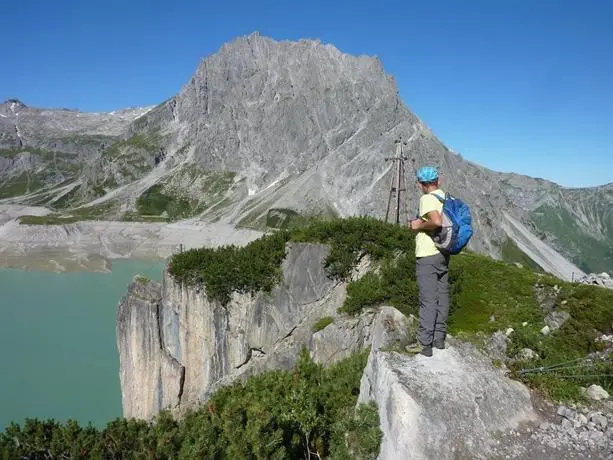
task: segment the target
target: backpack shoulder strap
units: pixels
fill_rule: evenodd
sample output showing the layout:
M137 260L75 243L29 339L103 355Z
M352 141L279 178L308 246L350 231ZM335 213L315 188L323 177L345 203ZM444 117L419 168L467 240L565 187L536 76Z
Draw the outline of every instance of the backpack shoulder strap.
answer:
M444 198L437 194L433 192L430 192L429 195L435 196L441 203L445 203L446 197L446 195Z

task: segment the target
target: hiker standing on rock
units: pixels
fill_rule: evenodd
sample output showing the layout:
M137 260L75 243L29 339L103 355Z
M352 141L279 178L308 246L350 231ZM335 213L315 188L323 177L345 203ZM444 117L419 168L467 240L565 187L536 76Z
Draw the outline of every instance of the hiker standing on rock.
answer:
M449 253L440 250L435 243L431 235L441 231L443 224L442 210L446 195L439 187L439 176L436 167L426 166L417 170L417 183L423 194L419 201L419 216L409 223L410 228L417 233L415 245L416 267L416 277L419 290L420 320L418 331L417 343L407 347L407 351L414 353L420 353L425 356L432 356L432 347L439 349L444 349L447 329L446 324L449 312L449 292L448 277Z

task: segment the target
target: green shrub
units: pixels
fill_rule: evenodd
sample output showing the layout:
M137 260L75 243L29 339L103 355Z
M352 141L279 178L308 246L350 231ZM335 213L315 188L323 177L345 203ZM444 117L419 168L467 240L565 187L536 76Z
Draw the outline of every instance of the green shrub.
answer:
M217 391L208 402L197 410L189 411L181 421L176 421L165 412L158 415L152 424L144 421L119 419L109 423L103 430L80 426L72 420L64 424L53 421L26 420L23 427L12 423L0 436L0 454L5 458L22 458L121 459L144 458L152 459L237 458L274 459L317 457L347 459L359 454L360 458L373 459L378 455L381 436L377 411L373 404L356 406L361 376L366 363L367 353L362 352L327 368L313 362L304 349L294 370L266 372Z
M403 254L395 258L384 259L380 265L378 274L372 271L368 272L358 280L350 282L347 287L347 297L340 311L352 314L356 314L366 307L373 307L384 303L393 306L406 315L413 314L418 314L418 290L415 278L415 257L411 254Z
M355 314L360 313L363 308L375 306L385 301L386 297L385 289L382 284L381 276L373 272L368 272L357 281L349 283L347 287L347 297L340 311L351 314Z
M41 188L45 185L39 176L34 173L28 172L24 172L17 176L11 177L1 183L0 184L0 199L5 198L24 195L28 193L31 193Z
M135 281L141 285L146 285L150 283L151 281L151 279L147 277L140 275L136 275L134 279Z
M116 205L112 201L108 201L93 206L77 208L60 213L53 213L42 216L38 216L28 215L20 216L18 220L20 224L35 225L56 225L69 224L81 221L94 220L98 220L107 216L113 209Z
M285 245L289 237L288 233L280 232L253 241L243 247L229 245L216 248L202 248L189 250L173 256L169 265L169 273L178 281L191 285L200 284L204 285L207 296L224 304L228 303L233 292L248 293L255 293L259 291L270 291L281 279L281 263L285 256Z
M269 228L287 230L292 230L301 227L307 226L312 222L316 220L330 220L331 216L313 215L302 215L291 209L272 208L266 213L265 227Z
M537 304L534 292L536 277L534 272L496 261L487 257L474 254L466 254L451 258L450 271L452 278L452 300L449 324L451 331L475 332L480 331L490 333L500 329L519 326L524 322L534 323L543 319L543 315ZM492 315L496 320L490 322Z
M329 244L331 248L330 253L325 262L326 269L332 277L341 280L348 280L353 270L361 259L367 255L375 262L388 258L392 258L397 253L414 254L414 234L407 228L386 223L371 217L350 217L350 218L326 220L314 220L309 225L292 230L292 241L317 242Z
M368 256L375 262L391 259L399 252L408 254L402 259L400 266L390 265L384 275L390 284L390 295L397 304L414 297L414 283L404 286L396 278L401 275L406 279L415 271L412 267L414 236L408 229L385 223L370 217L355 217L344 219L322 220L315 219L306 226L285 231L281 230L251 242L244 247L226 246L214 249L208 248L194 249L174 256L170 263L169 272L176 280L190 284L204 284L207 295L227 304L233 292L246 292L269 291L281 281L281 264L285 255L285 245L288 241L301 242L318 242L330 245L330 252L325 261L325 269L333 279L348 280L354 268L363 257ZM355 299L352 311L359 311L361 299ZM409 272L404 273L405 266Z
M152 154L158 152L160 149L161 138L158 129L147 133L139 134L127 139L116 142L105 150L102 155L103 157L113 159L118 157L125 153L126 149L130 148L134 149L138 149Z
M521 250L511 238L507 237L503 243L501 247L501 252L502 260L506 262L513 263L519 263L524 266L532 270L540 272L544 272L544 270L525 253Z
M74 186L71 190L67 192L58 199L51 204L52 208L59 209L66 208L72 205L78 201L78 194L80 190L80 186Z

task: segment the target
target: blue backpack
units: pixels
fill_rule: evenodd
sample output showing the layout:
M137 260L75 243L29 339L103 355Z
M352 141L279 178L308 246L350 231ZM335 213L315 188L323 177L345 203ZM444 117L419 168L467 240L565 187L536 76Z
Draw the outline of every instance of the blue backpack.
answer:
M471 211L468 205L462 200L447 193L445 199L433 193L432 194L443 204L442 213L442 228L431 235L436 247L450 254L457 254L461 252L470 240L473 234Z

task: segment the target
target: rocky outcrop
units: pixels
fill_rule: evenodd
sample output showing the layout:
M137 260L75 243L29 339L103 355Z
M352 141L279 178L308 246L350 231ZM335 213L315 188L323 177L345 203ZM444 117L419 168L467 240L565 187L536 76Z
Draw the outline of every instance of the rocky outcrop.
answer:
M325 275L323 261L329 250L327 246L316 244L290 245L282 267L283 283L269 293L247 294L235 294L227 307L209 299L203 290L192 288L176 283L167 274L164 279L159 322L167 351L187 368L183 395L189 403L204 400L219 386L254 371L291 367L303 344L307 344L312 335L311 328L314 322L321 317L334 315L345 294L344 286L336 284Z
M586 275L582 277L577 280L578 283L585 284L594 285L607 288L609 289L613 289L613 279L608 273L604 272L603 273L597 274L591 273L593 274Z
M593 384L588 387L586 391L586 394L593 400L600 401L598 400L608 399L609 395L607 391L602 388L601 386Z
M568 452L577 452L584 458L613 458L613 413L609 413L590 409L586 407L578 407L573 405L574 409L564 406L558 406L556 420L542 423L536 431L530 437L551 448L561 448Z
M523 385L504 376L501 370L493 368L490 361L472 345L452 340L445 350L436 350L432 358L427 358L420 355L413 357L400 352L386 351L373 345L362 380L359 402L375 401L379 410L380 423L383 436L379 459L397 459L400 453L407 453L406 459L447 459L466 458L481 459L498 458L496 434L518 428L522 422L535 422L538 418L532 407L529 390Z
M132 284L129 296L118 310L117 327L118 347L120 355L120 380L122 391L122 405L125 414L140 414L151 410L156 413L165 408L171 407L181 401L185 368L165 350L160 329L156 326L161 295L160 285L137 276ZM134 330L139 330L140 334L126 346L120 340L126 337ZM149 376L145 379L133 379L133 375Z
M162 284L148 282L144 287L141 280L135 278L119 307L117 328L124 416L148 419L164 408L173 409L179 414L185 409L206 400L217 388L257 372L275 369L287 369L293 365L302 347L308 347L315 362L328 363L335 362L362 348L370 346L377 319L394 317L385 309L376 312L367 312L357 317L343 317L336 312L346 297L346 284L334 282L326 275L323 262L329 251L328 245L301 243L288 245L287 254L282 266L283 282L269 293L234 294L227 307L208 298L204 289L176 283L166 272ZM313 332L313 326L321 317L331 316L335 320L321 331Z
M545 318L545 323L549 328L550 331L554 331L562 327L570 318L570 314L565 311L557 311L557 310L549 313Z

